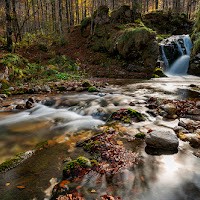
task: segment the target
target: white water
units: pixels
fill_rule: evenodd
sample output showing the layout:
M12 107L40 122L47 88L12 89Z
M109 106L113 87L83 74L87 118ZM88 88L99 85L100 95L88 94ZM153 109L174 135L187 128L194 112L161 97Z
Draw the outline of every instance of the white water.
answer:
M168 66L170 67L165 71L165 74L168 76L184 75L187 75L187 73L189 65L191 50L192 46L193 46L190 38L189 35L182 35L184 36L180 36L180 38L183 38L184 44L186 50L186 54L184 54L183 49L182 50L181 45L177 39L175 42L177 45L179 53L180 51L181 56L170 66L169 66L167 58L166 57L164 49L164 47L162 44L162 53L163 59L165 63L166 66Z

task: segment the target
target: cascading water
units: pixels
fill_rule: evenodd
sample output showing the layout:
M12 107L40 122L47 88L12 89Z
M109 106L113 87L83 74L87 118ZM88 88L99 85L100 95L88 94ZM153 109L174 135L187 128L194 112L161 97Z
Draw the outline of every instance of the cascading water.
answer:
M170 76L171 75L187 75L188 67L189 67L190 55L192 46L193 46L190 38L189 35L182 35L178 36L173 36L163 41L162 41L161 45L162 53L162 57L165 64L166 68L165 74ZM167 49L164 47L168 47L168 55L166 55L166 53ZM171 52L174 55L170 55ZM172 59L173 57L174 59L174 60ZM170 59L171 63L169 61ZM167 46L166 44L167 42ZM169 50L170 48L170 52Z

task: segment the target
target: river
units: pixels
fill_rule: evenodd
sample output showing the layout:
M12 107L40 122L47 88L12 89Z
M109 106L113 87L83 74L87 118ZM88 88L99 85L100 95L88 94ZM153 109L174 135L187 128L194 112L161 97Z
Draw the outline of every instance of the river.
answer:
M81 155L88 156L88 153L75 147L76 142L88 138L105 125L110 115L115 111L121 109L131 108L145 115L146 121L142 122L127 124L120 124L126 131L128 136L133 137L139 132L147 133L149 129L156 130L174 132L173 129L181 119L166 120L161 116L154 116L149 113L149 109L146 105L146 100L152 97L176 100L200 100L200 94L198 90L190 86L200 86L200 77L189 76L173 76L164 78L147 80L143 81L139 80L120 80L111 81L106 88L102 88L100 92L91 94L86 92L74 94L65 94L57 96L44 97L42 103L37 103L34 108L24 111L16 113L1 112L0 117L0 163L16 155L16 153L29 151L35 148L35 145L46 140L52 141L52 147L38 153L32 155L20 165L6 172L0 174L0 191L1 199L6 200L50 199L52 190L54 185L61 181L63 164L62 160L69 157L75 159ZM180 141L178 153L170 155L152 155L146 150L144 141L138 144L127 142L127 147L141 156L143 164L123 171L120 179L123 184L115 184L120 178L114 176L112 181L108 183L105 178L102 182L100 186L89 181L87 184L83 184L84 188L81 192L88 199L93 199L105 194L113 194L120 197L124 200L132 199L145 200L196 200L200 199L200 175L199 171L200 163L200 159L192 154L198 152L199 148L192 148L188 142ZM89 190L97 191L99 188L99 195L88 192Z

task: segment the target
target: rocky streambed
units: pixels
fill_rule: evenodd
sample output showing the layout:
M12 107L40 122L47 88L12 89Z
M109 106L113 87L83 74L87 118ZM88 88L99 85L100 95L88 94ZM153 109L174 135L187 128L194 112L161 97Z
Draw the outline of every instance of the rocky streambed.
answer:
M154 79L147 81L119 80L111 81L106 87L92 93L84 92L48 96L38 97L29 96L28 102L33 100L31 108L26 108L22 111L19 107L15 107L14 112L8 114L2 109L0 121L0 130L1 162L13 158L0 165L0 193L3 200L15 199L56 199L60 200L75 199L125 199L158 200L185 199L200 199L200 190L199 186L200 178L199 170L200 164L199 156L200 136L200 78L192 76L181 76L168 78Z

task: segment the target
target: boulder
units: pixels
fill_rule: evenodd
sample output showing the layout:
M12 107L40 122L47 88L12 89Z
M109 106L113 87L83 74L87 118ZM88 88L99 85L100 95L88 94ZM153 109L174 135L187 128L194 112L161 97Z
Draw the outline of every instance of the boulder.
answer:
M5 94L0 94L0 98L6 98L9 97Z
M200 109L191 109L193 110L188 110L188 114L193 115L200 115Z
M35 93L37 93L41 91L42 90L40 86L36 85L33 89L34 89Z
M43 92L47 92L50 93L51 91L50 87L48 85L44 85L42 89Z
M172 133L164 131L153 131L146 137L145 141L147 145L148 146L154 148L159 149L174 150L178 148L179 143L178 139L176 135Z
M171 116L175 115L175 114L177 110L175 105L171 103L167 103L169 104L165 104L163 107L164 111L168 113L167 114Z
M118 9L111 12L111 22L114 23L121 23L123 24L132 22L134 19L133 11L129 8L131 7L127 5L124 5Z

